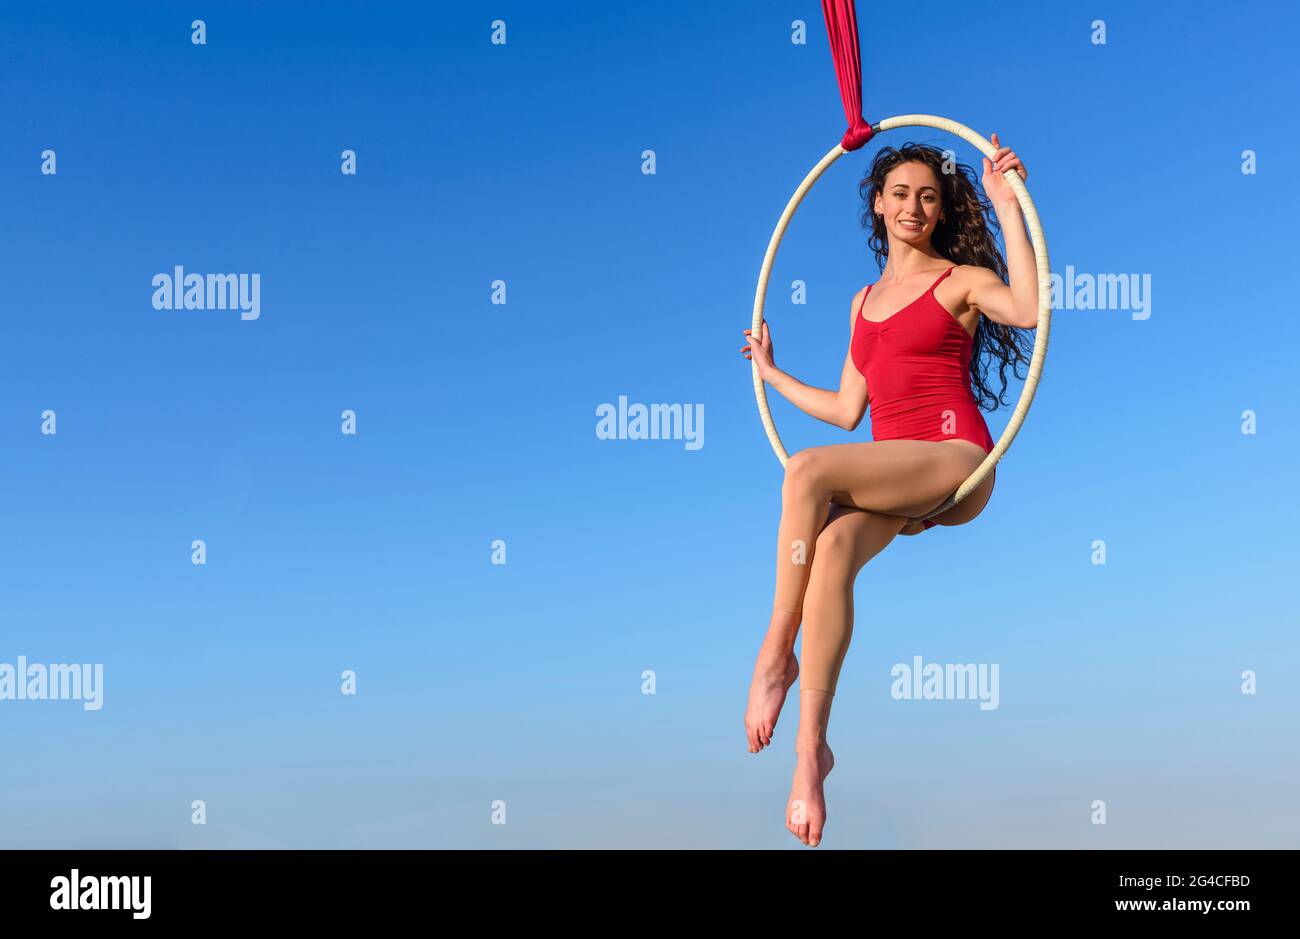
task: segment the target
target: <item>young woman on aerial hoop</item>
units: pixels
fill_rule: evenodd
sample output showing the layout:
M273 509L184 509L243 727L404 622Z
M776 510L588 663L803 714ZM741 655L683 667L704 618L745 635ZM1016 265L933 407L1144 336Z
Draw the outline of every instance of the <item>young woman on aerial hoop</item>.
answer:
M1003 404L1007 367L1030 361L1028 331L1038 323L1039 283L1035 257L1017 197L1002 173L1013 168L1024 179L1023 163L993 135L994 159L983 158L983 201L971 167L949 161L934 147L911 144L879 151L859 188L864 200L863 223L881 272L878 281L855 294L851 304L850 337L838 391L810 387L776 367L766 321L759 337L747 329L743 355L754 363L762 379L809 415L852 432L869 408L873 441L810 448L791 455L785 467L773 613L755 665L744 721L750 753L768 746L789 688L802 673L794 778L787 808L787 826L805 845L819 844L826 818L823 784L834 763L826 734L832 701L853 626L853 585L858 571L898 535L915 535L933 526L959 526L977 517L990 499L995 472L952 508L921 524L908 519L934 511L982 462L995 445L980 411ZM987 360L998 360L1001 387L996 395L986 383ZM1007 248L1003 261L987 215L995 215ZM792 649L803 624L802 671Z

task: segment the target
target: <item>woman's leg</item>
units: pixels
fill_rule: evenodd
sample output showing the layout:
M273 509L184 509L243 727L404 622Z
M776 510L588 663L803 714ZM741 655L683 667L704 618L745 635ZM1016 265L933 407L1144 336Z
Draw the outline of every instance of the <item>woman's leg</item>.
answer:
M816 561L812 567L805 597L799 727L796 738L797 760L787 812L787 828L804 843L813 846L819 844L826 817L823 783L835 760L826 739L830 710L840 671L853 631L853 585L859 570L890 543L906 522L906 518L857 509L846 509L832 518L816 539Z
M801 671L793 651L802 618L802 610L786 611L774 608L769 625L757 657L744 719L750 752L757 752L770 744L775 725L788 691ZM846 512L859 511L845 506L828 503L826 527L836 518Z
M887 515L910 516L927 512L940 505L983 460L983 449L966 441L948 442L891 440L866 443L832 445L807 449L794 454L787 462L782 492L783 511L779 529L774 611L795 615L802 612L804 594L815 551L815 539L826 522L830 501Z
M941 503L978 466L985 452L969 441L938 442L899 440L812 448L795 454L787 463L783 494L783 513L779 529L775 598L769 626L757 659L744 720L751 753L768 746L788 690L800 673L793 649L802 617L806 576L815 555L815 537L838 510L857 507L884 514L913 515L929 511ZM978 490L942 517L945 524L950 513L970 510L970 504L988 496ZM991 477L980 489L992 486Z
M823 529L816 539L816 561L812 567L805 600L801 671L801 693L817 692L833 696L851 638L853 625L853 586L858 572L892 541L906 522L905 518L848 507ZM801 719L800 734L805 730L805 722Z

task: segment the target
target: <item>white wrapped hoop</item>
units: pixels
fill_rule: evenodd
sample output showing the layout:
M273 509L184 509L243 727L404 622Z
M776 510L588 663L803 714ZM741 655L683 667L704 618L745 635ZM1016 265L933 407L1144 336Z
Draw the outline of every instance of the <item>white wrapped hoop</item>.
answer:
M993 469L1014 440L1030 408L1044 363L1049 338L1051 311L1051 288L1048 250L1038 215L1026 187L1015 168L1003 174L1017 197L1029 232L1035 256L1038 280L1039 310L1036 339L1025 383L1009 422L993 449L975 470L944 503L914 521L930 518L950 508L979 486ZM755 298L751 330L755 336L761 335L765 299L772 266L786 228L805 195L831 164L846 152L838 143L811 170L797 188L782 213L770 240L760 272ZM931 115L911 114L884 119L872 126L875 134L898 128L922 126L946 131L965 140L990 159L996 151L991 142L964 125L952 120ZM761 420L776 456L784 466L789 458L771 416L764 384L754 363L752 371L755 393Z

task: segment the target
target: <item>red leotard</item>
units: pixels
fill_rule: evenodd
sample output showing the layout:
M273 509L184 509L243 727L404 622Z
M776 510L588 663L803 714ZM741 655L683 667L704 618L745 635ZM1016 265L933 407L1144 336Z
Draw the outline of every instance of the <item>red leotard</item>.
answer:
M866 379L873 440L908 439L934 441L965 438L990 452L995 445L969 384L968 372L974 341L959 321L934 296L935 287L955 269L949 267L923 295L883 321L863 319L860 306L855 321L850 350L855 365ZM926 529L935 523L926 521Z

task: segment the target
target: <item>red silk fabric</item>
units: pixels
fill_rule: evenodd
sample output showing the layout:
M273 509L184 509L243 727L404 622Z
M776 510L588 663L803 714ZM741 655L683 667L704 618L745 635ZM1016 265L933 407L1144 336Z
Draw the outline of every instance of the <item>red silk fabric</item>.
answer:
M861 72L860 52L854 0L821 0L842 100L849 126L841 141L841 147L847 152L863 147L874 132L862 115Z

